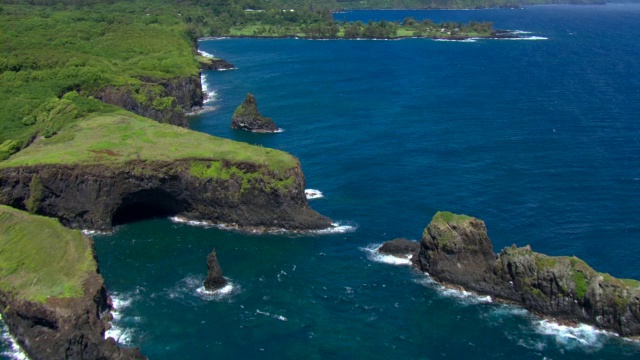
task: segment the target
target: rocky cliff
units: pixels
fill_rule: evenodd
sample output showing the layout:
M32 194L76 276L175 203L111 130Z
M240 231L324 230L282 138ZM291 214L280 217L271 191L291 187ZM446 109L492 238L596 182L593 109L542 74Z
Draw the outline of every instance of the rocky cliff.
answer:
M242 104L236 109L233 115L231 127L234 129L241 129L254 132L275 132L279 129L271 118L267 118L261 115L257 108L257 103L254 96L249 93Z
M96 94L96 98L107 103L115 105L145 117L153 119L159 122L186 127L190 125L184 113L192 108L203 105L203 97L200 76L195 76L164 79L140 78L140 84L124 85L119 87L109 86L102 89Z
M137 349L119 348L113 339L103 339L111 317L111 304L105 288L103 279L99 274L92 241L80 232L63 228L61 224L53 219L33 215L4 206L0 206L0 225L3 230L0 235L0 313L11 334L32 360L47 359L144 359Z
M310 208L304 194L305 179L299 166L280 171L271 170L265 166L249 163L232 163L222 160L197 159L169 161L131 161L123 164L93 165L43 165L0 168L0 203L28 210L35 213L58 218L65 225L74 228L108 230L116 223L141 215L177 215L216 223L234 224L240 227L264 229L271 228L282 228L292 230L305 230L326 228L330 226L330 221Z
M459 286L483 295L490 295L497 299L519 304L539 315L552 317L562 321L589 323L603 329L613 331L623 336L634 337L640 336L640 282L628 279L617 279L607 274L598 273L577 257L553 257L533 252L529 246L521 247L512 246L504 249L498 254L494 253L484 222L475 218L443 212L438 212L423 232L416 266L439 282Z
M219 71L236 69L234 65L222 59L213 58L205 57L200 57L200 64L202 70L214 70Z
M104 333L111 318L110 312L111 306L101 276L96 273L87 280L85 286L85 295L79 298L59 299L51 299L45 303L41 303L21 299L8 292L0 290L0 311L3 320L16 340L31 360L72 359L111 359L116 360L145 359L138 349L119 348L112 338L104 339Z

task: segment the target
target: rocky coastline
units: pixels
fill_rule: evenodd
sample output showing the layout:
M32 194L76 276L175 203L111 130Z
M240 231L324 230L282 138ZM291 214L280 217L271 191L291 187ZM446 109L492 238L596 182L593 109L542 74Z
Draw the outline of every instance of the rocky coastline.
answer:
M313 230L331 227L331 221L309 208L304 192L305 181L300 165L278 173L256 164L222 162L218 160L192 160L164 161L149 162L145 161L105 165L44 165L6 168L0 169L0 203L24 210L27 204L31 204L30 210L38 214L57 218L66 226L79 229L110 230L114 224L126 221L137 213L146 213L151 216L181 216L193 219L206 219L214 223L234 224L240 227L284 228L290 230ZM192 173L192 167L205 166L215 165L238 173L227 178L198 177Z
M520 305L538 315L566 323L586 323L618 334L625 337L637 338L640 334L640 282L629 279L616 279L608 274L598 273L577 257L553 257L533 252L529 246L519 247L513 246L505 248L498 254L494 253L484 222L472 217L444 212L438 212L424 231L419 247L399 247L400 251L386 252L396 256L412 256L414 266L419 270L427 273L435 280L446 285L457 287L483 295L489 295L494 299ZM383 246L399 249L397 244L387 243Z

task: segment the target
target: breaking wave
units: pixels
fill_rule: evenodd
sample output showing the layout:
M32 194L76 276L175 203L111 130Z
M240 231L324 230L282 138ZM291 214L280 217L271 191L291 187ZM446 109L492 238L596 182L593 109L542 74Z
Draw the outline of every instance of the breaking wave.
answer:
M255 228L251 227L241 227L236 224L216 224L206 220L193 220L178 216L174 216L169 218L173 223L184 224L191 226L196 226L208 228L215 228L228 231L238 231L251 234L310 234L315 235L338 234L356 232L357 226L339 223L332 223L330 227L318 230L291 230L280 228L267 228L259 227Z
M313 189L305 189L305 195L307 199L307 200L311 200L323 198L324 197L323 193L319 190Z
M2 346L11 350L6 350L1 353L2 357L14 360L28 360L27 356L10 333L5 323L1 322L0 325L1 325L0 342L9 346ZM0 315L0 322L2 318Z
M367 254L367 258L373 261L393 265L411 265L412 254L410 254L405 257L399 257L391 255L383 254L379 253L378 250L383 245L379 243L377 244L372 244L359 248Z
M227 284L223 287L214 291L206 291L203 285L205 279L205 275L193 275L191 274L178 282L175 286L163 292L166 297L170 299L186 303L191 305L196 304L200 301L226 301L232 298L233 296L241 291L240 286L236 284L229 278L224 278L227 280Z
M485 296L476 294L472 292L461 289L445 286L432 279L428 273L424 273L424 276L414 280L418 284L435 289L441 296L451 298L458 300L463 304L468 305L473 304L490 303L493 301L490 295Z
M138 322L141 320L137 317L124 317L122 311L130 307L134 300L138 298L139 289L138 288L134 294L128 294L114 293L110 294L112 301L113 308L111 312L113 316L113 320L111 322L111 328L105 332L105 338L111 337L116 340L119 344L126 345L132 345L133 329L125 325L126 322Z

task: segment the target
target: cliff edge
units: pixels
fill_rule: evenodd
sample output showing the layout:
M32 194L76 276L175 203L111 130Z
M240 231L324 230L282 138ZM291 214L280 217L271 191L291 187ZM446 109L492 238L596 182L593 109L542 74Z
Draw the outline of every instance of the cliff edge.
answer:
M138 349L120 348L112 338L103 339L111 317L111 304L95 261L92 241L77 230L66 229L53 219L33 215L5 206L0 206L0 224L3 230L0 234L0 313L11 334L32 360L47 359L144 359Z
M331 221L310 208L304 194L305 180L298 159L284 152L231 141L173 126L159 123L123 111L113 114L86 118L48 139L38 139L30 146L0 164L0 203L39 214L58 218L64 225L74 228L109 230L115 224L127 221L137 214L156 216L178 215L197 220L206 220L214 224L232 224L242 228L303 230L320 229L331 226Z

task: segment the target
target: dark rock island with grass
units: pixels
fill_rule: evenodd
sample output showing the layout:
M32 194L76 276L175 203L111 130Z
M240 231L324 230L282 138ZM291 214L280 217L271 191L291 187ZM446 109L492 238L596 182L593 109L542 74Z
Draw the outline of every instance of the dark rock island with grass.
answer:
M588 323L627 337L640 337L640 282L629 279L618 279L607 274L596 272L583 261L575 257L554 257L534 252L528 247L507 247L498 254L493 252L493 245L487 234L485 222L472 217L444 212L438 212L424 231L417 256L418 260L416 266L420 270L426 272L434 279L444 284L456 286L484 295L490 295L496 299L518 304L541 316L547 316L560 321ZM405 256L415 251L408 247L406 253L397 255Z
M258 110L256 101L254 95L249 93L242 104L236 109L233 115L231 127L234 129L241 129L254 132L274 132L278 131L278 127L271 118L267 118L261 115Z

